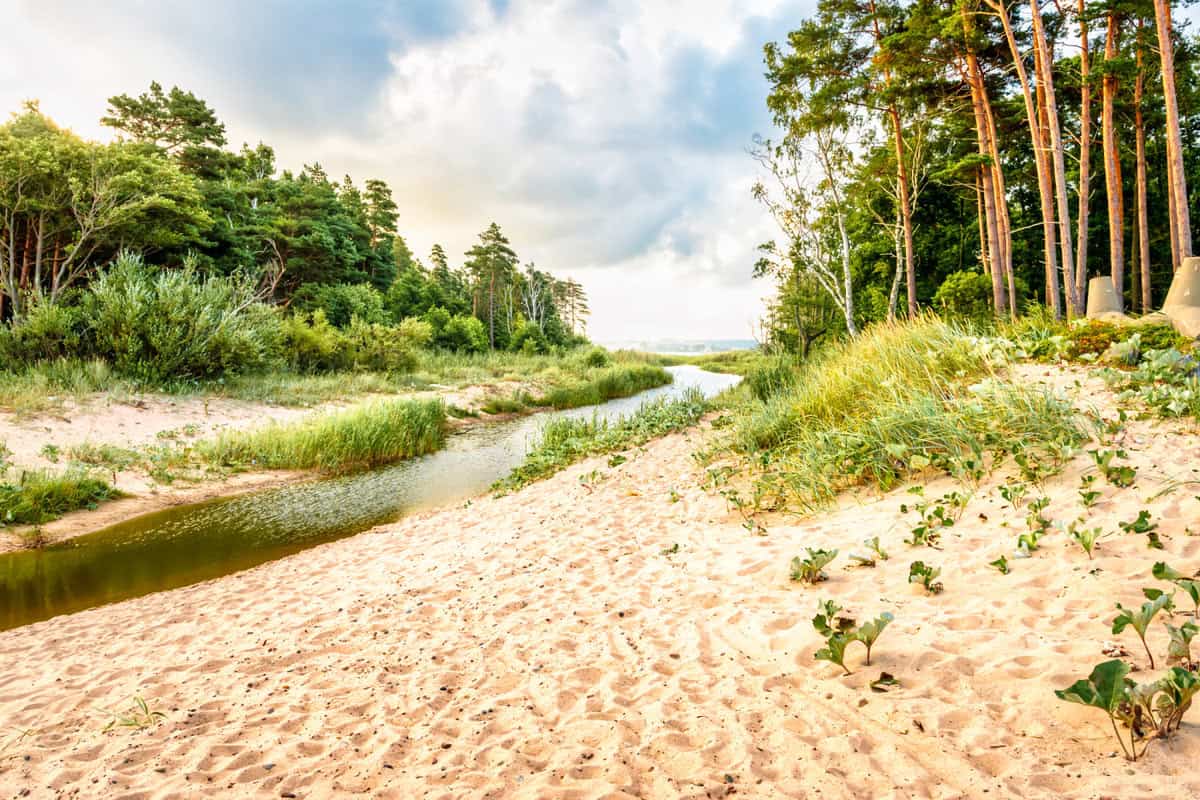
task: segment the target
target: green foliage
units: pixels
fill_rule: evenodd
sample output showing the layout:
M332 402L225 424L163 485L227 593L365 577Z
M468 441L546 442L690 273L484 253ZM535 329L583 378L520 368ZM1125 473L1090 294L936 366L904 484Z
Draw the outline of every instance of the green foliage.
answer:
M166 718L165 714L160 711L151 709L146 701L141 696L135 696L132 706L127 711L112 715L113 717L103 730L109 732L115 728L120 727L142 730L151 727Z
M1128 454L1123 450L1116 450L1099 449L1088 451L1096 465L1104 475L1106 480L1112 485L1121 488L1128 488L1134 483L1136 476L1136 468L1129 465L1119 465L1113 462L1115 458L1128 459Z
M1090 560L1093 558L1093 552L1098 540L1103 537L1102 528L1098 527L1084 528L1079 525L1082 520L1072 523L1068 531L1071 538L1078 543L1085 552Z
M1164 562L1157 562L1153 565L1152 574L1154 578L1172 583L1186 594L1193 602L1194 608L1193 612L1194 616L1200 617L1200 574L1194 575L1190 577L1169 566Z
M760 402L764 403L777 395L786 392L793 387L797 379L797 373L794 362L785 355L773 358L747 372L745 382L753 396Z
M1154 659L1145 638L1149 626L1154 617L1161 611L1173 609L1172 596L1152 589L1143 591L1149 599L1137 609L1127 609L1117 602L1116 607L1120 613L1112 620L1112 634L1120 634L1128 627L1132 627L1142 643L1148 657L1151 670L1155 667Z
M670 373L660 366L644 363L627 363L590 371L584 382L553 388L536 401L536 405L547 406L557 409L566 409L589 405L597 405L611 399L630 396L641 391L670 383L672 379Z
M1164 549L1157 533L1158 524L1150 521L1150 515L1148 510L1142 508L1135 519L1130 521L1119 522L1118 526L1123 533L1130 534L1146 535L1148 539L1148 546L1152 549Z
M923 500L916 502L911 509L917 513L920 520L919 524L913 528L911 537L905 541L912 546L936 546L942 529L953 526L966 506L967 498L959 492L950 492L943 496L939 502L931 504ZM908 513L909 507L906 503L900 506L901 513Z
M915 561L910 564L908 582L919 584L930 594L940 594L944 589L943 584L935 579L941 574L941 569L926 564L922 561Z
M670 432L694 425L709 408L700 391L688 390L681 397L674 399L662 398L644 403L633 414L610 421L595 417L588 419L561 417L548 421L541 430L540 438L530 449L523 464L516 468L508 477L497 482L493 488L497 490L512 490L549 476L584 457L609 453L639 445Z
M45 300L29 304L22 316L8 326L0 325L0 362L9 365L28 365L71 357L81 353L85 323L80 309L62 304L52 304Z
M276 423L249 431L226 431L211 442L199 444L197 449L205 457L228 467L255 467L261 469L314 469L337 472L369 468L432 452L440 448L444 438L445 410L441 401L388 400L369 403L344 411L317 414L297 422L286 424Z
M1095 505L1098 500L1101 496L1101 492L1091 488L1095 480L1096 475L1086 474L1081 477L1081 487L1078 493L1080 497L1081 503L1085 509L1090 508Z
M85 508L93 508L101 502L118 497L120 493L106 482L81 469L69 469L61 473L39 470L22 471L15 480L7 480L0 475L0 527L12 524L40 524L54 520L69 512Z
M1014 482L1003 485L999 488L999 492L1004 499L1014 511L1019 510L1022 501L1028 492L1028 485L1022 482Z
M1062 700L1100 709L1108 716L1114 733L1127 759L1134 762L1145 753L1146 743L1139 754L1136 743L1154 738L1167 740L1179 729L1182 719L1200 688L1200 674L1175 666L1155 682L1137 684L1128 678L1130 667L1121 660L1111 660L1096 666L1089 677L1054 693ZM1118 723L1129 728L1129 744L1125 743L1118 728Z
M848 676L851 672L845 663L845 654L848 646L856 641L862 643L866 650L865 664L869 666L872 648L884 630L894 619L892 613L884 612L875 619L858 626L854 619L840 615L842 608L833 601L827 600L818 603L818 611L812 621L817 632L826 639L826 646L814 653L814 659L828 661L841 667Z
M757 480L759 495L781 505L794 500L807 509L826 505L843 489L862 483L887 489L915 472L932 468L951 474L971 475L981 469L984 454L1003 455L1021 441L1024 454L1052 466L1061 460L1064 446L1082 441L1083 433L1070 406L1042 390L992 379L979 380L999 356L965 331L939 320L924 317L903 325L875 325L851 342L826 348L821 354L800 367L795 386L763 403L753 403L740 411L732 444L763 467Z
M933 302L936 307L951 315L976 319L985 319L991 316L992 287L990 278L979 272L967 271L958 271L947 276L934 294Z
M241 278L202 277L190 265L176 270L155 270L145 267L139 258L126 254L92 283L83 305L95 354L109 361L119 373L154 384L175 378L211 378L227 373L258 369L276 362L283 334L275 311L257 301L254 283Z
M590 368L602 368L611 365L611 359L607 351L601 347L592 347L584 351L581 359L584 366Z
M792 559L790 567L790 577L791 581L814 584L828 579L828 575L824 572L824 568L835 559L838 553L837 549L831 550L806 548L807 556L803 559L797 556Z
M1006 557L1002 555L997 559L989 563L989 565L998 570L1002 574L1009 575L1010 568Z
M1135 370L1106 370L1102 374L1111 387L1118 391L1122 402L1138 402L1149 408L1157 415L1164 418L1189 417L1200 420L1200 366L1193 355L1185 355L1175 348L1159 350L1147 350Z
M338 328L348 328L354 320L370 324L382 324L390 320L383 306L383 295L370 284L304 284L295 292L294 305L298 310L311 313L321 312L330 324Z
M1168 655L1168 661L1178 663L1189 669L1195 669L1196 665L1192 658L1191 651L1191 642L1200 631L1200 627L1193 621L1187 621L1182 626L1176 627L1168 623L1164 624L1169 634Z

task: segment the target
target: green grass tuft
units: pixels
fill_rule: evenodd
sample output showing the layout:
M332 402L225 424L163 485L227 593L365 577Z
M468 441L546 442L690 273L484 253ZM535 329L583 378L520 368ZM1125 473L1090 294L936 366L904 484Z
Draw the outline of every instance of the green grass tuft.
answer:
M197 445L200 455L226 466L274 469L316 469L329 472L338 472L369 468L436 451L443 445L446 414L444 403L436 400L387 400L368 403L350 410L321 414L293 423L272 425L251 431L225 432L214 441Z
M105 481L82 470L70 469L59 473L46 470L22 471L15 482L0 481L0 526L11 524L42 524L56 519L69 512L85 508L93 508L101 502L119 497L121 493Z

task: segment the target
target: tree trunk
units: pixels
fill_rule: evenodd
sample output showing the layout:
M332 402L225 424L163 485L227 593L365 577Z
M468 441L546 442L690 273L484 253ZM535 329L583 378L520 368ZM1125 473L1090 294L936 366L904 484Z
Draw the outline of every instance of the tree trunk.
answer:
M1049 202L1043 206L1043 223L1045 234L1045 247L1051 255L1046 264L1046 305L1051 308L1056 319L1062 319L1064 306L1058 278L1058 270L1053 258L1055 251L1057 228L1053 203L1053 185L1052 168L1048 154L1051 147L1043 88L1039 83L1036 90L1038 142L1043 149L1043 156L1036 166L1039 170L1039 183L1046 187ZM1068 299L1067 307L1070 314L1070 303Z
M1003 315L1006 306L1005 275L1004 259L1000 243L1000 226L994 181L995 172L991 165L985 163L980 169L987 236L985 251L992 281L994 313L998 316ZM985 111L983 94L985 90L978 62L973 52L967 51L965 55L966 67L966 77L970 90L976 130L979 154L985 161L991 159L992 148L989 143L989 126ZM969 32L964 12L964 30Z
M917 302L914 249L909 179L905 158L902 127L899 112L893 103L888 110L892 122L895 154L897 162L897 173L899 204L903 227L904 252L905 258L907 307L909 319L917 316Z
M1173 30L1171 16L1170 0L1154 0L1157 36L1161 60L1161 68L1166 116L1166 129L1170 214L1175 223L1177 240L1174 244L1172 259L1173 265L1177 270L1183 259L1192 255L1192 248L1189 210L1183 159L1183 153L1175 81Z
M1118 79L1111 66L1118 56L1119 19L1116 14L1110 12L1107 16L1107 28L1105 48L1105 72L1103 80L1102 107L1102 144L1104 156L1109 232L1110 272L1115 291L1118 308L1123 310L1124 274L1123 227L1123 188L1120 167L1119 148L1115 126L1115 103L1118 86Z
M1079 176L1076 262L1074 279L1076 296L1082 306L1086 308L1087 265L1089 234L1090 193L1091 101L1089 35L1085 15L1085 0L1078 0L1078 19L1080 31L1080 62L1081 84Z
M1030 0L1033 33L1039 71L1038 85L1043 89L1046 124L1050 141L1050 160L1053 164L1055 193L1058 211L1059 239L1062 261L1063 286L1068 314L1083 314L1083 309L1074 290L1072 279L1072 266L1075 260L1070 227L1070 213L1065 165L1064 147L1053 80L1053 54L1046 37L1038 0Z
M902 274L906 273L903 255L903 226L900 212L898 207L896 223L893 229L893 241L896 265L889 295L887 318L888 322L894 322L896 318L896 311L898 303L899 288ZM910 310L910 319L912 314Z
M1137 66L1134 95L1136 151L1136 187L1137 207L1138 259L1140 270L1140 304L1142 313L1148 313L1152 307L1152 299L1150 269L1150 247L1148 227L1147 198L1147 182L1144 121L1142 108L1144 89L1143 23L1140 19L1138 23L1136 56Z
M1011 220L1007 200L1006 187L998 145L998 138L993 111L980 68L979 73L979 85L985 117L988 127L988 139L994 180L993 184L996 200L1000 252L1003 270L1002 275L1005 282L1005 294L1010 315L1014 320L1017 314L1012 252Z
M1046 286L1046 303L1052 308L1055 318L1061 318L1062 313L1057 282L1057 261L1055 251L1055 228L1053 192L1042 125L1042 114L1036 109L1025 65L1017 44L1004 0L991 3L1001 21L1013 60L1015 70L1022 92L1032 144L1041 210L1043 241L1043 251Z

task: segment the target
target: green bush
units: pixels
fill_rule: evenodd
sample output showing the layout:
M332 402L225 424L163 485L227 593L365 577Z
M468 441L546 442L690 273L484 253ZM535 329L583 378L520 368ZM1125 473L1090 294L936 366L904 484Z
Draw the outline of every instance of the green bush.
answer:
M202 379L263 368L278 360L282 335L279 316L274 309L256 300L255 282L243 277L200 276L189 264L178 269L160 270L145 267L139 257L125 254L93 281L82 305L95 353L108 360L119 373L150 383L161 383L175 378Z
M1095 320L1084 320L1070 326L1066 334L1069 342L1068 353L1069 357L1076 359L1084 355L1101 355L1113 344L1129 336L1134 331L1108 323Z
M508 349L513 352L519 352L529 355L545 354L549 349L549 343L541 329L535 324L523 320L514 332L509 342Z
M0 325L0 363L15 365L26 365L81 355L83 319L79 309L63 304L51 304L47 302L36 302L18 319L6 326Z
M602 368L611 365L611 359L609 353L602 347L597 346L589 348L585 351L582 357L582 362L585 367L592 368Z
M455 315L448 320L442 330L435 335L433 342L438 347L462 353L482 353L488 350L488 340L486 331L482 322L475 317L464 315Z
M981 319L991 316L992 285L989 277L979 272L967 271L957 271L947 276L934 295L933 302L935 306L954 316Z
M323 311L328 321L338 328L348 328L355 318L370 324L384 324L390 321L384 306L384 297L378 290L368 284L309 284L301 285L295 294L293 303L299 310L312 312L318 310Z
M309 374L346 369L349 365L348 358L350 350L347 337L328 321L323 310L318 309L310 314L301 312L285 318L282 323L283 349L288 365L294 371Z

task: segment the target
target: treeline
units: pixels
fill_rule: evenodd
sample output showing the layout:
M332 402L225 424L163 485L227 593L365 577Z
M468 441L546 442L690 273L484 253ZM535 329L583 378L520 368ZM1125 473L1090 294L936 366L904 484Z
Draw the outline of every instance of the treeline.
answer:
M1181 260L1192 254L1190 186L1200 183L1197 135L1200 130L1200 83L1196 69L1197 38L1174 29L1169 0L1080 0L1068 4L990 0L820 0L816 12L781 43L766 44L765 60L777 137L758 140L753 151L766 176L753 190L779 223L782 239L764 244L754 274L776 280L778 291L765 323L764 336L776 346L804 350L817 338L840 331L856 332L865 322L916 313L924 305L972 316L1016 315L1028 301L1042 302L1058 318L1084 314L1089 278L1110 275L1124 308L1141 313L1158 307Z
M53 324L90 324L84 313L57 313L63 308L79 311L97 302L94 290L116 261L121 261L120 282L171 297L185 291L171 282L191 281L191 292L239 298L225 310L232 318L252 307L270 309L285 325L349 332L353 325L395 327L416 318L429 328L428 345L461 351L507 349L540 352L584 342L588 303L582 286L521 262L502 230L493 222L456 267L439 244L433 247L427 266L413 254L398 231L398 210L391 188L382 180L331 180L319 164L306 165L297 173L276 168L274 152L265 144L228 150L224 126L206 102L186 91L153 83L145 94L112 96L102 123L119 133L112 144L87 141L53 124L32 101L0 128L0 318L10 350L21 340L31 345L30 353L62 350L63 343L97 338L81 327L53 332Z

